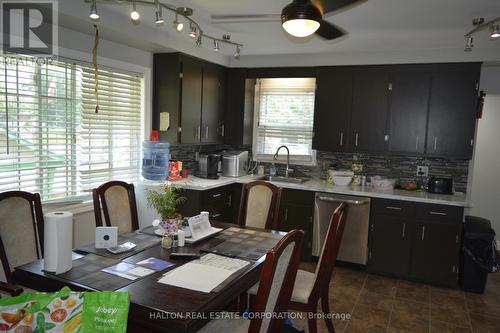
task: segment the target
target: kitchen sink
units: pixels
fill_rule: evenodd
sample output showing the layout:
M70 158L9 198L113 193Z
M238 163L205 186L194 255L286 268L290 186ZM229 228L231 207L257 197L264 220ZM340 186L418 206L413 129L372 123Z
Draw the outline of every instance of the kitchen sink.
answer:
M268 176L267 175L266 180L273 182L282 182L289 183L300 184L308 180L309 179L303 178L290 177L278 176Z

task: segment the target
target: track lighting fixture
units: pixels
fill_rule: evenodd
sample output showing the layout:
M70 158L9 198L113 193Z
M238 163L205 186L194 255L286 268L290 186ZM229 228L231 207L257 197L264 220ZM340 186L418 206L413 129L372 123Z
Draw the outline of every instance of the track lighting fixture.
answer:
M197 31L196 27L192 24L190 24L190 31L189 36L193 38L196 38L197 36Z
M92 1L91 10L89 14L89 17L93 20L98 20L100 17L97 11L96 4L96 0L94 0Z
M130 16L131 20L135 22L139 21L140 17L140 15L138 11L137 10L136 5L136 1L134 0L132 4L132 10L130 14Z
M491 27L491 32L490 37L491 39L495 39L500 37L500 25L498 24L493 24Z
M240 48L237 44L236 49L236 51L233 56L235 59L239 60L240 58Z
M165 22L163 18L162 12L162 8L160 5L158 0L155 1L156 6L155 19L156 17L155 22L157 24L162 24Z
M465 34L465 46L464 51L468 52L472 51L474 44L473 35L481 31L488 29L490 33L489 36L491 40L495 40L500 38L500 17L497 17L491 20L486 22L484 18L479 17L473 19L472 24L474 27L472 30Z
M182 31L184 26L183 23L179 22L178 18L178 14L176 12L175 17L175 19L173 23L174 28L179 32Z
M213 41L213 50L216 52L220 51L220 43L232 45L235 49L234 58L239 60L240 56L240 49L243 45L230 40L230 35L225 34L220 38L206 34L198 23L192 18L193 12L192 8L182 6L178 7L164 2L166 0L80 0L91 4L89 16L93 21L101 19L97 9L97 2L109 5L120 5L124 3L131 4L130 18L133 24L140 24L141 16L137 8L137 5L154 7L155 15L155 23L158 25L165 23L163 12L165 10L175 13L175 18L173 22L173 26L178 32L182 31L186 22L189 22L189 36L195 39L195 43L197 47L201 47L203 38Z

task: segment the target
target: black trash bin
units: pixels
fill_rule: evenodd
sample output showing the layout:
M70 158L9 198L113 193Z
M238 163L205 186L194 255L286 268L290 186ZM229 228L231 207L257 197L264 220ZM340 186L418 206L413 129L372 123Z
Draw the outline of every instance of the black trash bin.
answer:
M499 263L498 253L496 252L495 233L489 220L483 218L472 216L466 216L465 219L463 248L462 255L462 273L461 277L462 287L464 291L479 293L483 293L487 282L488 273L498 271Z

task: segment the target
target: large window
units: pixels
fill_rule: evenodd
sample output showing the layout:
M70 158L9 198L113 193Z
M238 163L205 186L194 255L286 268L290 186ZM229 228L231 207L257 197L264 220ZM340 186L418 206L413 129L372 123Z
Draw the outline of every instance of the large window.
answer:
M254 126L253 154L255 160L271 161L278 147L285 145L289 148L291 159L295 164L315 164L315 154L312 148L313 125L315 94L315 78L272 78L257 80L256 93L256 108ZM280 160L284 159L285 151L280 151Z
M99 71L99 112L95 113L94 72L92 67L68 62L53 62L49 64L40 64L30 61L16 61L14 57L0 56L0 192L11 190L21 190L40 193L43 200L71 197L85 194L93 188L111 179L134 181L139 178L140 160L142 78L138 75L127 74L103 69Z

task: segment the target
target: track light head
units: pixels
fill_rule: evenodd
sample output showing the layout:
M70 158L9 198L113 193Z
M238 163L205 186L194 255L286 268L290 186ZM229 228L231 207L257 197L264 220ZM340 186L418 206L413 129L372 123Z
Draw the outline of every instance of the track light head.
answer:
M179 22L178 18L178 14L176 12L175 16L175 20L173 21L173 25L174 27L178 32L182 31L184 26L183 23Z
M235 59L239 60L240 58L240 48L237 44L236 49L236 51L233 56Z
M97 20L101 17L100 16L97 11L96 5L96 1L94 0L92 1L91 10L89 14L89 17L93 20Z
M196 38L197 36L197 31L196 27L192 24L190 24L190 31L189 36L193 38Z
M491 32L490 37L491 39L495 39L500 38L500 25L498 24L493 24L491 27Z
M196 41L196 45L197 47L201 47L202 43L202 37L200 36L198 36Z
M465 47L464 51L468 52L472 51L473 45L473 37L470 35L469 35L465 37Z
M220 49L219 44L220 43L216 40L215 39L213 44L214 44L213 50L216 52L218 52Z
M131 20L135 23L137 23L140 19L140 15L138 11L137 10L136 5L136 1L134 0L133 3L132 12L131 10L130 16Z

